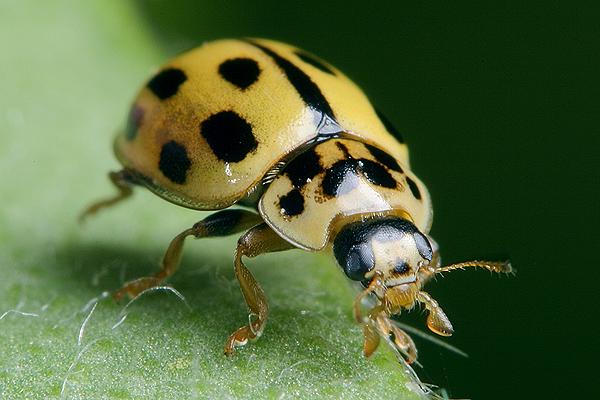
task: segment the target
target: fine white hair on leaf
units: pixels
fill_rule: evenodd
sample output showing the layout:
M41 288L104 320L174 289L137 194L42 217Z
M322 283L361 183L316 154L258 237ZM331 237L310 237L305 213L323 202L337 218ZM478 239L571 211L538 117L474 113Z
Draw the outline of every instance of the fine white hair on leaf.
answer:
M96 287L99 285L100 279L104 276L109 272L109 268L105 265L104 267L92 276L92 282L91 280L92 286Z
M98 302L108 297L110 293L105 291L100 294L100 295L89 300L80 311L81 313L85 312L91 308L91 307L95 307Z
M18 303L15 308L16 309L18 310L19 309L25 304L25 299L22 288L21 291L21 295Z
M0 316L0 320L4 319L7 315L12 314L17 314L22 316L35 317L39 317L39 315L35 313L26 312L20 311L16 309L11 309L9 310L8 310L1 315Z
M403 364L405 368L405 371L411 380L405 384L405 387L411 391L411 392L426 396L427 399L436 400L443 400L448 399L446 395L441 396L433 390L438 389L438 386L422 382L412 367L403 359L401 359Z
M130 306L140 298L145 295L151 292L161 291L165 291L173 293L178 299L182 301L189 311L193 311L184 296L177 290L170 286L156 286L144 290L137 295L128 302L122 309L119 314L120 315L119 319L112 327L113 330L120 326L125 320L127 317L127 311Z
M469 357L467 353L458 348L443 341L437 338L436 337L411 326L395 320L393 320L393 323L402 329L431 342L449 351L464 357L467 358Z
M192 309L187 302L184 296L177 290L170 286L156 286L144 290L137 295L126 304L122 310L121 314L126 311L129 306L143 296L149 293L159 291L165 291L173 293L176 297L180 299L187 308L192 312Z
M123 314L121 317L111 328L113 330L120 326L125 320L127 318L127 314Z
M41 306L40 309L43 312L45 312L58 296L56 295L54 295L49 301Z
M276 381L280 381L284 375L292 370L297 366L306 363L314 362L309 359L303 359L301 360L296 362L288 366L282 370L276 379Z
M100 295L95 297L91 299L79 310L74 312L66 318L62 319L53 325L52 329L56 329L61 325L65 323L70 321L78 316L79 314L87 312L93 306L100 301L105 299L109 296L109 292L104 291Z
M87 352L92 345L105 338L98 338L93 340L82 348L76 355L73 361L70 365L66 373L62 383L60 394L60 399L65 398L65 391L68 381L69 376L71 375L73 370L85 352Z
M98 302L95 302L91 308L88 314L85 318L79 330L77 345L80 346L82 342L85 329L91 317L97 306Z

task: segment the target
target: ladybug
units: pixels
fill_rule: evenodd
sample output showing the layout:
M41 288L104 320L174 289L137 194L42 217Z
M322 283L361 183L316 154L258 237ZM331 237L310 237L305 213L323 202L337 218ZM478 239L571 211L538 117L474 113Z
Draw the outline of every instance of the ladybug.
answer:
M129 197L134 186L142 186L174 204L197 210L220 210L177 235L166 250L160 272L126 283L114 297L133 296L160 284L177 270L186 236L201 238L241 234L234 257L235 274L252 318L229 336L224 348L227 355L262 334L268 316L268 303L264 292L242 260L263 254L297 248L313 252L330 251L348 278L363 285L354 303L354 313L364 332L364 355L373 354L382 336L411 363L418 357L413 340L392 321L391 317L420 303L428 310L427 325L435 334L450 336L454 328L438 303L421 287L437 274L465 267L479 267L495 272L511 272L510 263L477 261L441 267L437 244L428 235L432 221L432 206L427 188L410 169L407 146L397 130L369 101L363 92L338 69L305 51L283 43L261 39L212 41L173 59L146 83L133 103L124 131L115 138L114 149L123 169L108 175L118 190L117 196L93 204L83 213L81 219ZM362 301L367 295L376 301L366 315L362 315Z

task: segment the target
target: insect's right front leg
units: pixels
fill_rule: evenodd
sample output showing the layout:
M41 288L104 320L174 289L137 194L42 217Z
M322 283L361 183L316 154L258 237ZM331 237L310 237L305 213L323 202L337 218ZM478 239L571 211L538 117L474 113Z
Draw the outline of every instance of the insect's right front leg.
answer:
M368 316L363 324L364 341L363 350L363 354L367 357L372 355L378 347L380 342L380 337L384 337L393 348L405 357L406 361L410 364L416 361L417 357L417 350L412 338L396 325L390 318L385 311L385 306L379 304L371 309Z
M417 360L417 349L414 342L410 336L396 325L392 319L385 315L381 315L377 318L376 322L378 329L381 335L387 338L393 347L406 358L406 362L410 364Z

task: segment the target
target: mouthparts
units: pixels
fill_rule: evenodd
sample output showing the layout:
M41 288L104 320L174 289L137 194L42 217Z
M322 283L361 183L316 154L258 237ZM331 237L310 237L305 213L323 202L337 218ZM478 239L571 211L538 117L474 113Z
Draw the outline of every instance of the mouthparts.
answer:
M409 282L405 282L391 287L388 287L383 296L383 301L387 313L391 315L399 313L403 308L408 309L412 308L416 300L419 290L418 286L414 284L415 278L411 277Z

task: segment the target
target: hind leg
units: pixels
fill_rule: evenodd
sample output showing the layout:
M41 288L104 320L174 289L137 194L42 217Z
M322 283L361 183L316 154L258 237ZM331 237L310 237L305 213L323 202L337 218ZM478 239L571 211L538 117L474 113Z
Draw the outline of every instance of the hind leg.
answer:
M118 191L118 192L115 196L102 200L96 202L87 207L80 215L78 219L81 224L86 220L86 218L96 213L100 210L114 205L130 197L133 191L132 187L135 183L135 179L131 172L126 169L116 172L110 172L108 176L111 181Z
M180 263L184 241L189 235L198 238L226 236L243 231L261 222L260 216L250 211L236 209L234 210L225 210L214 213L203 220L195 224L178 235L172 240L164 255L161 265L161 269L153 275L136 279L126 283L123 287L116 292L113 297L118 300L126 295L134 297L145 290L159 285L176 271Z

